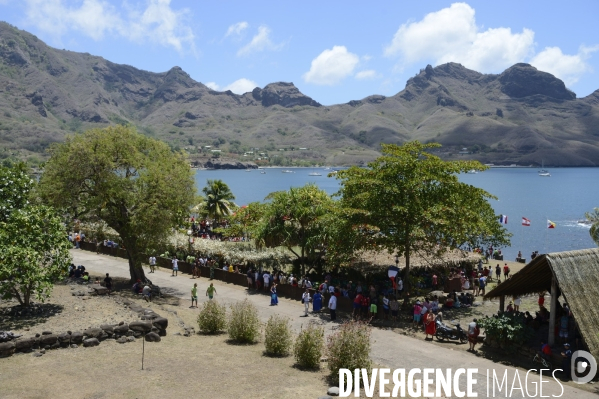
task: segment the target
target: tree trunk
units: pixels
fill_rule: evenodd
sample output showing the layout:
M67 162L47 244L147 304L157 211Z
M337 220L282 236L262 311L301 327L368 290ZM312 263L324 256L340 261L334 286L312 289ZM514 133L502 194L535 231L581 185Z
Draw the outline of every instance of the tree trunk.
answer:
M301 253L300 264L301 264L302 276L304 276L306 275L305 268L305 261L304 256L305 252L304 247L303 245L301 249Z
M142 265L141 253L139 253L135 239L128 239L122 238L125 245L128 258L131 281L133 285L138 279L145 283L146 279L145 274Z
M405 274L404 285L404 291L406 299L409 298L409 291L411 287L410 274L410 249L408 245L406 245L405 256L406 265L404 271L405 269L404 276Z

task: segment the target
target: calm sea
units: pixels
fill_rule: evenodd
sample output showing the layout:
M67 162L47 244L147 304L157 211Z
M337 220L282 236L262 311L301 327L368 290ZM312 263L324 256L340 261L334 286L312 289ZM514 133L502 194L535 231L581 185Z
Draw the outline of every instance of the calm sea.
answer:
M584 219L584 214L599 206L599 168L558 168L550 169L551 177L540 177L536 168L495 168L476 174L465 174L460 177L462 181L484 189L497 197L491 203L496 212L508 216L507 228L513 235L511 248L502 249L507 259L514 260L519 249L528 260L532 251L537 250L542 253L588 248L596 246L589 236L589 226L578 222ZM236 202L240 205L255 201L262 201L271 192L302 186L309 182L314 182L322 189L331 194L338 191L339 185L336 179L326 177L329 171L322 168L268 168L263 175L257 170L198 170L195 177L199 191L204 187L207 179L220 179L227 183L236 197ZM523 216L531 221L531 227L525 227L520 224ZM547 219L557 224L555 229L547 229ZM312 172L321 173L323 176L309 176ZM295 173L282 173L282 170L291 170Z

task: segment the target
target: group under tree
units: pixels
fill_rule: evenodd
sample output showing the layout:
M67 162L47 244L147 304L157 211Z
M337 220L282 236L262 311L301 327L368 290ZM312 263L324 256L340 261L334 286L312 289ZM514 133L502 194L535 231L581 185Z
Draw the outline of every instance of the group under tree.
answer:
M195 185L193 175L184 153L172 151L166 143L139 134L133 127L120 125L103 129L91 129L82 134L67 137L64 143L53 145L50 150L51 156L44 169L39 186L39 193L43 201L63 211L73 219L92 221L101 220L118 233L122 244L127 252L131 279L146 281L142 265L144 252L164 241L174 226L178 226L187 215L195 197Z
M483 171L487 168L476 161L445 161L426 151L438 148L439 144L422 144L418 142L409 142L402 145L382 144L382 155L365 168L353 167L338 172L337 176L341 184L340 193L341 197L340 206L347 218L339 230L354 247L346 250L384 250L405 257L405 276L409 275L410 257L418 253L434 254L439 255L448 250L469 246L473 248L485 245L499 247L509 245L510 234L499 223L488 199L496 198L484 190L459 181L458 175L471 170Z

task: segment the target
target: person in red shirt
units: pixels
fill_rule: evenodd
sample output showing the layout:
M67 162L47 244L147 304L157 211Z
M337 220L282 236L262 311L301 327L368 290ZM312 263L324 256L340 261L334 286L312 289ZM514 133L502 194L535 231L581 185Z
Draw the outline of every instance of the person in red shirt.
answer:
M353 317L359 317L362 303L362 298L363 298L361 293L358 293L354 299L353 304Z
M509 276L510 270L509 266L505 262L503 269L504 277L504 281L506 281L507 280Z
M433 274L432 279L432 285L433 289L435 289L436 290L438 286L438 278L436 274Z
M538 302L539 308L543 308L545 299L544 298L545 293L543 292L539 294L539 297Z
M541 343L541 347L540 356L549 361L551 360L552 351L550 346L542 340Z

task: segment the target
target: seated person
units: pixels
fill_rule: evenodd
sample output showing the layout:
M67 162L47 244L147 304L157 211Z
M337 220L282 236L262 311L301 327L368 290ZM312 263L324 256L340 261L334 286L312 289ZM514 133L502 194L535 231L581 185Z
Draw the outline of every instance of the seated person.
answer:
M75 269L74 274L74 278L76 278L77 279L82 277L82 271L79 267Z
M528 310L527 312L526 310L525 315L525 324L530 324L533 320L534 319Z
M541 357L550 362L552 353L551 348L545 341L541 340L541 349L539 353Z
M83 277L82 277L85 283L88 283L89 281L89 274L88 272L84 272L83 275Z
M147 301L151 301L151 288L149 284L145 284L142 291L143 298Z
M143 288L143 286L140 279L138 279L136 283L133 285L132 290L134 294L138 294L142 292Z
M452 296L449 296L446 300L443 306L444 309L450 309L454 307L454 300Z

